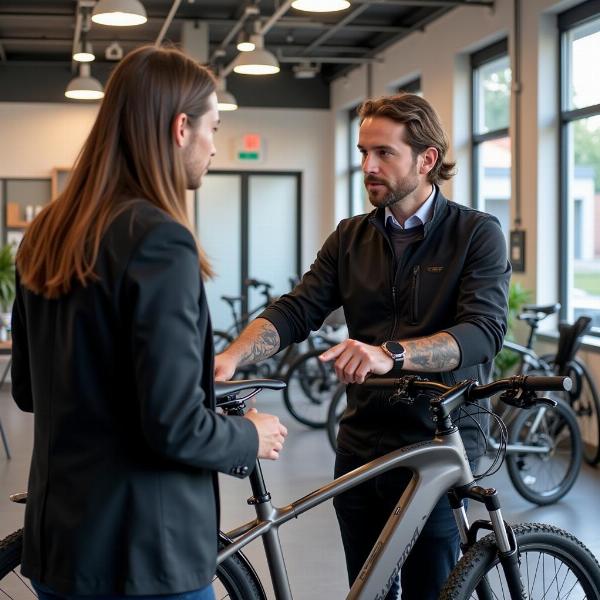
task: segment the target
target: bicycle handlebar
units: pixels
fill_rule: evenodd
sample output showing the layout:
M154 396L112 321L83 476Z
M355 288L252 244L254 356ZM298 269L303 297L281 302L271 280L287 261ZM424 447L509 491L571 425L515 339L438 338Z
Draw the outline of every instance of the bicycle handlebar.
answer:
M468 380L460 382L453 386L449 386L439 382L423 380L410 376L397 379L385 378L368 378L363 385L369 388L400 388L407 392L414 391L430 391L445 394L450 394L465 387L465 394L468 400L484 399L503 391L521 391L525 392L548 391L570 391L572 387L571 378L558 376L524 376L520 375L494 381L488 384L479 384L473 379L467 387Z
M257 288L259 287L263 287L267 290L268 290L273 287L270 283L254 279L246 279L245 284L249 287Z

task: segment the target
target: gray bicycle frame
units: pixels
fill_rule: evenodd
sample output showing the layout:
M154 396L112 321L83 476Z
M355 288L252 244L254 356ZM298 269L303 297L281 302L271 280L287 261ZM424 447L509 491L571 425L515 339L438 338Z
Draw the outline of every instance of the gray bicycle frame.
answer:
M410 445L389 453L354 470L284 507L274 507L270 500L255 505L257 519L226 533L234 542L218 553L218 564L257 538L262 536L271 579L277 600L293 600L278 533L280 526L322 503L383 473L399 467L409 468L413 473L413 477L397 503L347 596L347 600L383 600L387 592L419 536L432 510L442 496L453 488L472 484L473 476L460 435L456 430L447 434L436 436L433 440ZM490 514L500 549L508 549L509 543L499 510ZM453 511L462 543L467 541L468 521L463 507Z

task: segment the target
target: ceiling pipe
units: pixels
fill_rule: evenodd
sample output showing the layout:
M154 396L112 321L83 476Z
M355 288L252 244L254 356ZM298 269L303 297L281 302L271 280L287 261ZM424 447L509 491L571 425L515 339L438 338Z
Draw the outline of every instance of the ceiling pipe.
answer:
M353 0L353 2L357 4L386 5L405 6L426 7L444 6L449 7L472 6L494 7L494 0Z
M304 49L302 53L304 55L316 48L342 28L368 9L370 5L366 4L363 4L348 14L329 30L325 32Z
M173 0L173 3L169 12L157 37L155 42L155 46L160 46L166 33L172 22L176 12L181 4L181 0Z
M280 63L298 63L310 61L312 63L318 63L361 64L383 63L383 59L377 58L345 57L321 57L289 56L285 56L278 53L277 57Z

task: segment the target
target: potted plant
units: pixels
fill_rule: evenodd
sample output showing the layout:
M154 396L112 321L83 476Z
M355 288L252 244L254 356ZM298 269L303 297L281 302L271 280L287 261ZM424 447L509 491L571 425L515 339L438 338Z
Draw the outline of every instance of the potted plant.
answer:
M13 302L15 297L15 265L12 245L5 245L0 248L0 341L6 341L10 330L11 311Z
M512 282L509 287L508 304L508 324L506 338L508 340L514 341L514 333L513 328L516 317L525 303L529 302L531 296L530 292L522 287L520 283ZM516 366L520 359L519 355L509 350L503 349L496 357L494 361L494 368L496 376L501 377L505 376Z

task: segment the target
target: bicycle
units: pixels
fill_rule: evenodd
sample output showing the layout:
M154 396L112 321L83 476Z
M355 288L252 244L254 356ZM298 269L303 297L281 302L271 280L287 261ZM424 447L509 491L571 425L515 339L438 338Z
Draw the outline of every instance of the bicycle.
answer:
M321 428L326 427L329 402L331 397L331 392L339 383L332 364L323 362L318 358L326 348L336 344L341 340L332 337L346 324L342 312L339 308L327 317L318 332L313 332L308 339L316 336L318 340L316 347L310 348L310 340L308 351L299 355L290 365L284 377L286 385L283 391L285 405L288 411L300 422L312 428Z
M572 488L579 474L581 466L582 440L575 415L569 405L560 397L556 397L554 407L540 406L524 411L517 411L510 406L501 411L500 421L490 428L490 433L486 441L486 454L492 454L502 449L505 454L508 475L515 488L524 499L539 505L547 505L558 501ZM341 383L335 390L329 407L326 427L329 441L333 449L336 449L339 424L347 407L346 386ZM499 438L505 427L508 427L508 443L502 448L502 442Z
M573 388L567 393L563 395L575 413L584 441L582 449L584 460L591 465L596 465L600 460L600 397L593 378L585 364L577 358L576 354L580 346L583 337L591 328L591 318L582 315L571 325L564 323L559 324L559 340L556 354L546 354L539 356L533 349L533 344L540 321L560 310L560 303L550 305L526 305L518 318L527 323L530 329L526 345L520 345L506 339L504 343L505 348L520 355L520 363L518 369L520 373L557 374L567 376L573 381Z
M497 490L479 487L471 470L460 435L451 415L464 404L502 392L502 401L519 409L541 404L549 407L554 401L538 397L536 391L569 389L571 382L566 377L515 376L482 386L470 379L451 386L410 377L398 379L371 379L365 385L394 390L395 401L406 402L417 393L426 393L437 428L434 439L405 447L378 458L283 507L273 506L258 460L250 478L252 496L248 501L255 509L257 518L226 533L220 533L217 572L213 584L218 597L236 600L266 600L264 589L254 569L241 550L256 538L262 537L276 600L293 600L278 534L280 526L339 494L391 469L405 466L413 471L413 479L402 495L347 597L352 600L380 599L384 597L418 536L423 523L441 496L446 492L453 508L460 536L463 555L448 579L440 595L440 600L489 599L501 597L521 600L596 599L600 597L600 566L589 550L571 534L553 526L534 523L510 526L503 520ZM216 386L219 407L227 414L244 415L245 402L263 389L282 389L284 382L268 380L219 382ZM2 580L19 566L22 530L0 542L0 576ZM469 526L463 502L467 498L484 504L490 515L489 521L479 520ZM20 600L20 594L12 591L11 598ZM25 494L10 498L22 502ZM490 531L483 538L477 539L481 531Z

